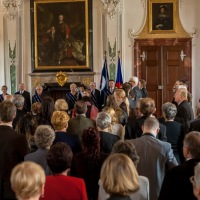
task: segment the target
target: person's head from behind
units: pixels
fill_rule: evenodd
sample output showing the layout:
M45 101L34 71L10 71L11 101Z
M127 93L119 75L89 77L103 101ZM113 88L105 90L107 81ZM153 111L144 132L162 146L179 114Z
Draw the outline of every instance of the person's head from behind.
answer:
M12 102L14 103L17 109L23 109L25 99L24 98L22 95L17 94L13 96L15 97L14 98Z
M82 143L84 151L85 152L89 155L93 155L93 158L95 158L99 156L100 150L100 134L98 130L96 130L98 129L94 127L90 127L86 129L85 128L81 136L82 140Z
M162 105L162 110L163 116L165 119L166 120L174 120L175 116L176 116L177 110L176 106L172 103L170 102L166 102L166 103Z
M156 110L155 105L155 101L153 99L149 98L144 98L140 100L140 111L144 116L148 117L152 115Z
M154 135L155 136L157 135L160 129L159 127L159 123L157 119L154 117L149 117L145 119L144 124L142 127L143 131L143 133L150 133Z
M9 101L4 101L0 103L0 121L6 123L12 122L16 115L16 106L14 105L15 104Z
M111 125L111 119L110 115L104 112L99 112L101 113L98 113L96 120L96 124L97 128L99 131L103 131L108 132L108 129Z
M101 169L100 178L102 180L102 184L106 192L112 196L113 195L126 196L130 194L131 193L136 192L139 188L138 178L138 174L134 165L134 164L131 159L127 156L123 154L119 153L114 153L116 154L111 154L104 162Z
M53 113L54 109L54 101L51 97L45 96L47 97L42 98L42 102L41 113L44 118L50 121L51 119L51 117Z
M37 147L42 149L49 148L52 144L55 138L55 134L53 130L50 126L46 125L42 125L38 126L35 132L34 137L35 142Z
M66 144L61 142L59 142L57 143L51 147L47 154L46 160L47 158L47 163L49 167L53 174L59 174L63 173L66 175L70 168L73 155L71 148Z
M190 180L193 186L193 193L195 197L199 200L200 200L200 162L195 166L194 171L194 176L190 177Z
M10 179L12 188L15 193L17 199L23 200L34 199L39 199L40 196L44 194L44 187L46 176L45 178L45 173L41 166L33 162L25 161L27 162L23 162L20 164L16 165L13 169L11 173L11 177Z
M124 90L122 89L116 89L114 93L114 97L116 101L116 102L121 103L125 101L126 94Z
M139 87L140 89L145 88L146 88L147 83L146 82L144 79L140 79L139 82Z
M51 119L51 123L56 131L60 131L62 130L66 131L66 130L68 126L68 122L70 118L68 114L64 111L54 111Z
M186 159L192 158L195 159L200 159L200 132L194 131L193 131L189 133L185 136L183 144L183 154Z
M41 85L37 85L35 90L38 96L39 95L40 96L41 95L43 91L43 87Z
M41 109L42 105L40 102L36 102L32 104L31 109L33 115L37 115L41 113Z
M87 102L87 106L88 105L92 104L92 99L88 96L83 96L81 99L81 101L85 102L86 104Z
M121 153L127 155L133 162L136 168L139 161L139 156L137 154L136 149L134 145L130 140L121 141L123 140L121 140L116 143L115 143L111 152L112 153Z
M76 102L74 108L75 106L74 110L75 108L75 113L78 114L85 114L87 111L87 104L85 102L81 101L78 101Z
M111 119L111 122L114 123L118 123L118 118L117 117L114 109L110 107L104 107L102 111L110 115Z
M14 98L14 96L12 95L5 95L4 100L4 101L8 101L12 102Z
M67 111L68 109L68 103L63 99L60 99L56 100L54 107L56 111Z

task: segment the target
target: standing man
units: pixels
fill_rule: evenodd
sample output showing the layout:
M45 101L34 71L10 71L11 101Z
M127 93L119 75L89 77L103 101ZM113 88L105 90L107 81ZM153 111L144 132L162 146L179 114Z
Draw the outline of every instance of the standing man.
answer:
M139 81L137 77L135 76L131 77L129 80L129 84L130 82L133 91L135 95L135 99L137 103L138 99L142 98L142 94L141 91L138 86Z
M194 175L194 168L199 161L200 163L200 132L193 131L193 132L188 133L185 137L183 144L183 154L186 160L184 163L168 171L165 176L162 186L159 198L159 200L175 200L179 199L184 200L196 200L195 196L193 195L193 191L192 184L190 181L190 177Z
M14 166L20 163L24 160L24 156L28 153L28 146L26 138L24 135L20 134L13 130L12 126L12 122L15 117L16 113L16 108L14 104L9 101L5 101L0 103L0 116L1 120L0 127L0 177L0 199L3 200L16 200L15 195L11 188L10 179L11 170L12 170Z
M24 98L24 111L26 112L30 112L31 110L31 106L30 93L27 91L25 89L24 83L20 83L19 86L19 91L15 92L15 95L18 94L22 95Z
M95 106L100 109L101 108L100 101L100 92L97 88L96 90L96 83L95 82L91 82L89 86L90 90L91 98L94 103Z
M146 177L149 179L150 187L150 200L154 200L158 199L158 198L163 180L165 175L166 170L171 169L171 168L176 166L177 162L174 156L173 151L171 147L171 144L166 142L161 141L158 139L156 137L159 131L159 123L157 119L153 117L150 117L145 120L143 127L143 135L139 138L131 140L135 146L137 152L139 157L140 157L140 161L137 167L138 173L138 174Z

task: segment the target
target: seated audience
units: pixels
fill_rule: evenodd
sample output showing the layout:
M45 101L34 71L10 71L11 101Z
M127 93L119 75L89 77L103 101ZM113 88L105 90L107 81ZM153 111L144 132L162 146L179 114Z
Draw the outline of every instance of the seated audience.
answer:
M51 119L51 123L54 128L55 132L55 139L53 142L53 144L56 144L57 142L61 142L65 143L71 147L73 154L75 154L81 151L81 145L78 136L70 133L68 132L66 132L68 127L69 115L64 111L54 111Z
M159 198L159 200L175 200L179 199L190 200L196 200L195 195L194 197L192 185L190 181L190 177L194 175L194 168L199 161L200 163L200 132L198 132L194 131L187 134L184 139L183 150L183 154L186 160L183 164L180 165L175 167L167 172L164 179L161 190Z
M24 162L22 163L17 165L13 168L10 179L12 188L15 193L17 199L20 200L39 200L40 196L43 196L44 192L45 179L46 179L44 172L44 170L38 164L31 162Z
M38 125L37 121L36 120L30 113L27 113L23 115L19 120L16 125L16 126L15 130L19 133L25 135L29 146L30 152L33 152L37 150L37 148L35 144L34 138L34 134Z
M97 117L96 122L97 129L100 131L100 147L102 152L106 153L110 153L112 149L114 144L119 140L120 140L120 137L109 132L109 129L111 125L111 119L110 115L104 112L100 112Z
M192 176L191 175L190 180L193 186L193 190L194 196L198 199L196 200L200 200L200 163L199 163L195 166L194 171L194 176Z
M175 105L169 102L163 104L162 109L163 116L165 120L165 121L161 123L166 126L167 143L168 142L171 144L173 151L174 154L178 163L179 164L183 162L184 161L183 156L182 150L183 146L183 140L185 135L184 130L184 128L182 124L174 121L177 111L177 109Z
M54 175L48 176L46 178L46 182L44 190L44 196L39 199L41 200L87 200L86 188L83 179L68 176L68 174L70 170L71 162L73 155L71 150L69 146L63 143L58 143L54 145L53 145L49 151L47 155L47 162L53 174Z
M51 173L47 164L46 157L47 153L49 150L55 138L55 134L53 130L50 126L46 125L41 125L39 126L38 126L34 135L34 138L36 145L38 148L35 152L28 154L24 157L24 160L27 161L32 161L40 165L44 170L46 175L52 174Z
M92 127L91 127L84 130L82 136L83 152L77 154L73 157L71 169L71 175L74 176L85 179L84 180L86 185L88 197L89 200L97 199L98 193L98 181L100 177L100 171L102 164L107 156L107 154L101 153L100 146L100 134L96 128Z
M117 153L111 155L107 158L103 164L101 171L100 178L101 178L102 184L105 190L110 196L107 200L130 200L130 196L129 198L130 193L133 193L139 190L138 174L134 165L131 159L127 156L123 154Z
M124 128L120 123L119 125L118 120L115 112L114 109L113 109L110 107L104 107L102 111L110 115L111 119L111 125L108 130L111 133L115 135L117 135L122 139L124 139Z
M119 153L127 155L133 162L136 168L139 161L139 157L137 154L135 147L131 141L129 140L125 140L127 141L118 141L114 146L111 153ZM140 187L138 191L133 193L129 193L131 194L129 195L131 200L149 200L149 181L146 177L142 176L138 176L139 185ZM109 194L106 193L102 185L102 181L100 179L99 181L99 200L107 200L105 199L109 198Z

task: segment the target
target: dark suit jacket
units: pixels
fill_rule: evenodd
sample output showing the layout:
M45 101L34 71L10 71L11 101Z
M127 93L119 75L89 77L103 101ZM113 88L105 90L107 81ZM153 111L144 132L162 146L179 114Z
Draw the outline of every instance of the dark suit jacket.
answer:
M99 109L101 108L101 100L100 91L97 89L96 88L93 94L91 91L91 98L95 106Z
M149 133L145 133L139 138L131 140L135 146L137 153L140 158L140 160L138 166L137 165L138 174L146 177L149 179L150 187L150 200L157 200L161 187L164 177L166 170L167 170L177 165L177 163L172 151L171 146L168 142L164 142L159 140L155 138L155 136Z
M31 110L31 106L30 93L28 91L24 91L21 95L23 96L25 100L24 105L24 111L26 112L30 112ZM19 91L14 94L20 94L20 91Z
M192 121L191 121L190 125L189 132L192 131L199 131L200 133L200 117L198 117L198 118Z
M132 88L133 92L134 92L136 101L138 101L138 99L142 98L142 93L138 86L134 86L136 87Z
M167 122L163 122L163 125L167 126L166 127L167 142L169 142L171 144L173 151L174 154L178 163L179 164L183 162L184 161L183 152L182 154L183 140L185 135L184 130L184 128L182 124L174 121L165 121Z
M52 174L50 169L49 168L47 164L46 156L48 152L48 149L39 149L41 148L37 149L38 150L34 152L26 155L24 158L25 161L31 161L36 163L40 165L44 170L46 175L50 175Z
M95 127L96 125L95 121L85 117L84 115L77 115L79 116L70 119L68 123L68 127L67 132L71 133L72 134L78 135L80 139L82 132L83 134L83 130L89 127Z
M105 153L109 153L111 152L114 145L117 141L121 139L118 135L115 135L111 133L107 132L100 131L100 145L101 151Z
M15 197L14 193L11 188L10 183L10 177L11 171L16 164L18 164L24 160L24 156L28 153L28 146L27 141L24 135L20 134L13 130L13 128L8 126L2 125L0 125L0 176L0 199L15 199Z
M81 93L77 93L74 95L70 92L69 91L66 95L66 101L68 104L69 109L68 107L68 109L69 111L73 109L76 102L82 98Z
M159 200L175 200L179 199L184 200L196 200L196 199L193 194L193 191L192 184L190 181L190 177L194 175L194 168L195 166L200 160L192 159L189 160L184 162L183 164L176 167L167 172L164 179L161 190L159 198Z
M139 137L143 134L142 127L146 118L147 118L146 116L142 116L142 117L133 121L130 121L126 124L125 129L125 139L134 139ZM157 138L163 141L167 141L166 131L166 127L162 124L160 124L160 130L158 134L157 133Z

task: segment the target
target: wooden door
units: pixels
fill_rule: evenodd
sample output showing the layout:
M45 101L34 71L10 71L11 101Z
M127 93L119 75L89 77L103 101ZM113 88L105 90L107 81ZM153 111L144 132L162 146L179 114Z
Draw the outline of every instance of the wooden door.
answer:
M155 100L157 110L156 114L157 118L161 116L161 110L162 104L168 101L172 101L174 95L172 91L173 86L176 80L181 80L179 79L188 80L191 84L191 40L189 39L182 40L164 39L158 39L152 40L136 40L135 43L135 73L138 77L146 80L147 84L148 96ZM182 51L183 58L180 56Z

